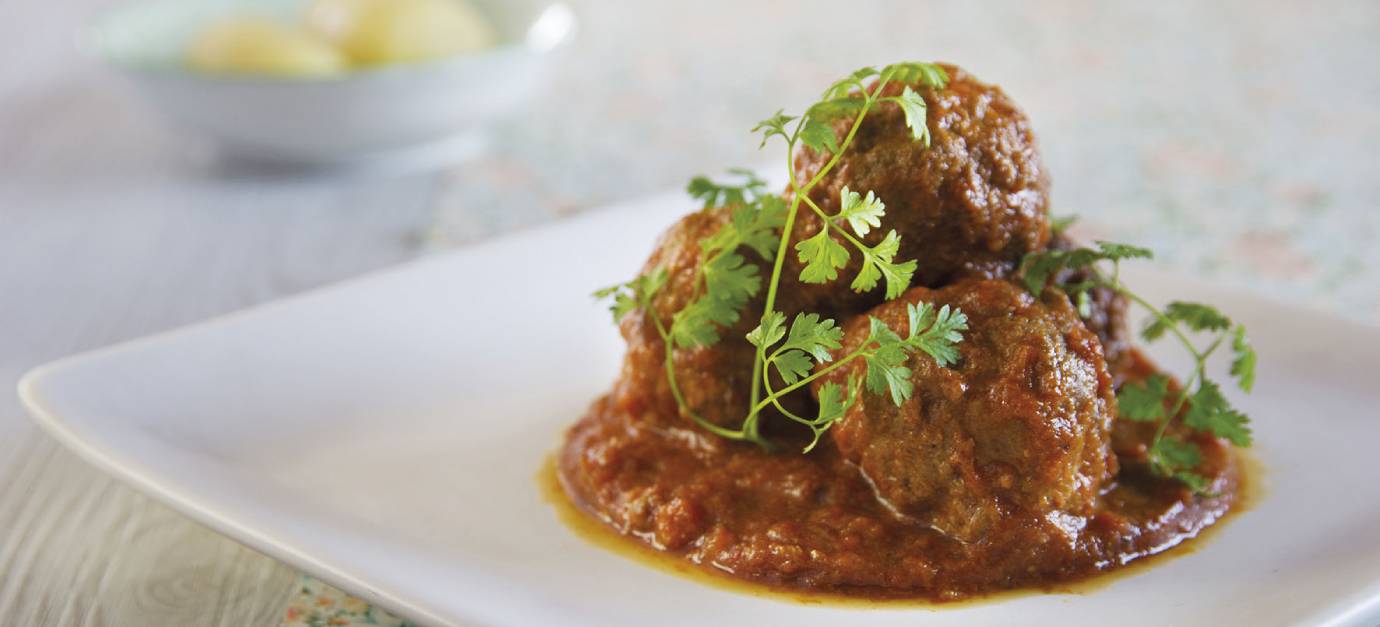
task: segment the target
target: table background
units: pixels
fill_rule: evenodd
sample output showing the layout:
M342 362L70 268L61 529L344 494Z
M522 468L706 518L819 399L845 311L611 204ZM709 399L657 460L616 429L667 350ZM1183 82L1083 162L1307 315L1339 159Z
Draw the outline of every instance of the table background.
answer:
M24 370L55 357L174 327L605 203L683 184L692 174L779 161L778 153L759 151L747 129L780 106L799 108L828 81L862 65L907 58L953 60L1006 89L1030 112L1053 178L1056 212L1083 214L1082 234L1150 245L1165 265L1364 320L1380 322L1380 3L1370 1L1093 2L709 2L665 4L590 0L574 2L583 30L541 96L489 130L486 153L439 170L345 175L267 172L224 162L204 143L165 127L122 82L80 51L78 33L108 1L5 3L0 28L0 328L0 616L17 625L274 625L293 609L321 597L357 613L368 612L279 563L216 535L105 477L53 443L27 420L11 389Z

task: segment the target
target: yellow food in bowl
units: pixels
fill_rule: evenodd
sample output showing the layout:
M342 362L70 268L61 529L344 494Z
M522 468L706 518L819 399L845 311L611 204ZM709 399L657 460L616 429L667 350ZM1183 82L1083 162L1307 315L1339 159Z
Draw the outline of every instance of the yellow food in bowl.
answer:
M188 50L187 63L191 68L208 73L260 75L295 77L329 76L344 71L349 63L341 52L316 35L269 19L245 16L228 18L212 24L195 39Z
M461 0L315 0L308 9L306 20L307 28L334 44L347 55L353 63L363 66L431 60L481 49L494 44L494 34L490 25L471 5Z

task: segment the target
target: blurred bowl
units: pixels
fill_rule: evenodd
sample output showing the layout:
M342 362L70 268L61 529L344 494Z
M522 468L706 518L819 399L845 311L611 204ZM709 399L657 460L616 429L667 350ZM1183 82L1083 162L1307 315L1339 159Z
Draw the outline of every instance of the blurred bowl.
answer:
M184 59L188 43L214 20L242 12L298 20L306 0L149 0L116 10L95 24L92 43L97 54L132 80L156 107L179 125L214 139L229 155L256 160L303 164L352 162L447 142L465 135L529 99L546 74L552 53L573 38L577 19L566 4L544 2L476 1L475 5L493 25L499 37L493 48L436 61L358 69L334 77L288 78L208 74L186 68Z

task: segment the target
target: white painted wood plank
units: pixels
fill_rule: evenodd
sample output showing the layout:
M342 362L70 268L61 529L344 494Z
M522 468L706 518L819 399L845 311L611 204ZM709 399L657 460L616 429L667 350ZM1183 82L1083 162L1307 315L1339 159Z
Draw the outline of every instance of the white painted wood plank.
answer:
M275 211L247 220L211 213L223 207L124 208L107 206L72 229L46 229L96 200L79 196L35 210L58 212L52 219L25 221L24 209L3 214L29 226L0 228L1 285L21 296L0 303L0 380L6 387L0 416L0 512L0 614L21 624L266 624L279 610L296 574L277 563L242 548L121 487L57 447L25 420L10 390L23 369L53 357L182 324L391 263L409 256L427 215L424 195L399 190L389 208L353 205L345 192L315 195L305 206L254 207L254 197L223 205L225 211Z
M56 445L27 420L12 390L17 378L31 366L56 357L181 325L405 260L418 252L431 216L434 177L423 175L363 179L264 177L225 168L202 147L167 130L112 79L76 54L70 37L100 3L68 2L35 5L19 19L0 19L0 40L15 52L0 69L0 563L0 625L275 625L299 575L292 569L222 537L115 482Z

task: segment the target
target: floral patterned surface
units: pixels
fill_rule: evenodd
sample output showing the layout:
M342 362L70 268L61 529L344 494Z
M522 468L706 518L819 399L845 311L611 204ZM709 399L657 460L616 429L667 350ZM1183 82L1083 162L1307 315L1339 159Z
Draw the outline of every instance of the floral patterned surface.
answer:
M1079 212L1081 235L1132 242L1154 248L1161 266L1268 293L1359 319L1380 321L1380 2L1350 1L1093 2L1085 0L963 2L710 1L672 4L577 0L582 35L560 60L546 93L491 131L486 152L441 174L432 242L438 250L623 199L682 185L692 175L744 164L780 163L777 153L759 151L747 128L779 107L800 109L823 84L859 66L906 58L952 60L1006 89L1031 114L1054 185L1057 213ZM309 579L284 624L402 624Z
M284 612L282 627L333 627L366 625L388 627L413 627L413 624L380 610L357 598L350 596L315 579L304 575L301 579L298 591Z

